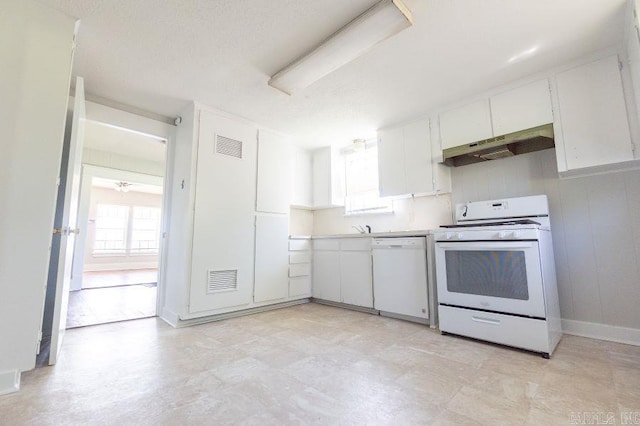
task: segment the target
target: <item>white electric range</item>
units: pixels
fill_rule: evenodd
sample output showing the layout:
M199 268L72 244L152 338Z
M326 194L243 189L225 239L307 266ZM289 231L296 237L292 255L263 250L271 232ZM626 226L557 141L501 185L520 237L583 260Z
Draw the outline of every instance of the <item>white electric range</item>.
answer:
M439 325L442 332L470 337L538 352L548 359L561 338L560 316L547 196L535 196L465 203L456 205L456 224L440 228L434 233Z

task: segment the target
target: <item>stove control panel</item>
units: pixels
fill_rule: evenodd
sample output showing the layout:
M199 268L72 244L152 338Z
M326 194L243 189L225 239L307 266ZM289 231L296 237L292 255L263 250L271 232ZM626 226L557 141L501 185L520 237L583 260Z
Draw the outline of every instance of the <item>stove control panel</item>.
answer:
M434 240L441 242L476 241L521 241L523 240L534 241L538 240L541 232L550 232L547 230L533 228L511 229L502 229L498 230L488 227L484 229L479 228L465 229L464 231L454 230L443 230L434 232Z

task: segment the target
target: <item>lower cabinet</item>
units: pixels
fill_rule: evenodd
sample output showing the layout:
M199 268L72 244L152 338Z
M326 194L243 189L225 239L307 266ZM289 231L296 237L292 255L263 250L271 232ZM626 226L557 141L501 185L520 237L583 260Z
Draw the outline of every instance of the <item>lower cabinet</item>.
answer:
M311 297L311 241L307 239L293 239L289 241L289 298L296 298Z
M315 240L313 246L313 288L312 293L314 298L364 307L373 308L373 300L371 242L371 238L350 238L346 239L337 239Z

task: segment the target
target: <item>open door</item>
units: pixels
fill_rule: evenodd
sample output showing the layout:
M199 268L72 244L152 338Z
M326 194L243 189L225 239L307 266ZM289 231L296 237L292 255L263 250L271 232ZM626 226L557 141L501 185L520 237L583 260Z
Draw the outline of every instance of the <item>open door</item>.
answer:
M81 168L82 148L84 136L85 112L84 85L82 77L77 77L76 83L74 105L70 141L66 166L63 158L60 176L60 184L64 186L64 196L58 199L56 209L62 211L60 223L56 223L53 238L59 238L59 253L57 257L57 273L49 363L51 365L56 363L61 347L66 327L67 310L71 280L72 266L75 238L78 231L77 227L78 205L81 177Z

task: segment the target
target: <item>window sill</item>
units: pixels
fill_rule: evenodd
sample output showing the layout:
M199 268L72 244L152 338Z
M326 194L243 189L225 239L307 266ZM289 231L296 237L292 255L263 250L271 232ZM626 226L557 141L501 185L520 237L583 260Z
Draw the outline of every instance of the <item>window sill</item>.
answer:
M393 215L395 211L391 210L393 211L368 211L354 212L346 213L342 216L347 217L351 217L368 216L366 217L372 216L376 216Z

